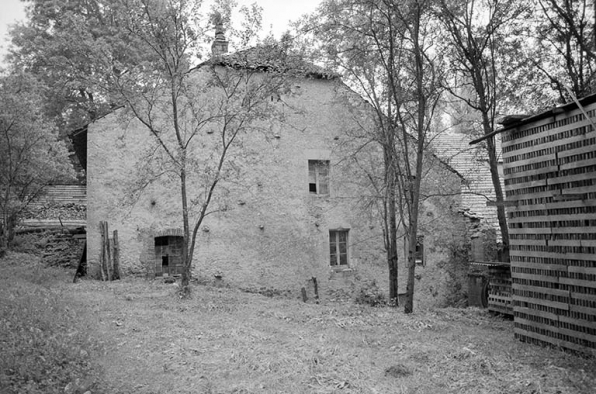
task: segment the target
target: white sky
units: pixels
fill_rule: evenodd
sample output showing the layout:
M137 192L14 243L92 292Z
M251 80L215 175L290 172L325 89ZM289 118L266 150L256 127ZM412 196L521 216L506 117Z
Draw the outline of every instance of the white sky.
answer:
M0 55L2 59L6 52L6 48L8 45L7 33L8 29L8 25L15 23L16 20L24 20L25 18L24 4L19 0L0 0Z
M267 33L271 30L274 34L276 38L280 38L281 35L287 28L289 21L298 19L301 15L313 12L322 0L237 0L239 5L247 5L256 3L263 8L263 34ZM7 37L8 25L15 23L17 20L21 21L25 20L24 4L19 0L0 0L0 65L9 43Z

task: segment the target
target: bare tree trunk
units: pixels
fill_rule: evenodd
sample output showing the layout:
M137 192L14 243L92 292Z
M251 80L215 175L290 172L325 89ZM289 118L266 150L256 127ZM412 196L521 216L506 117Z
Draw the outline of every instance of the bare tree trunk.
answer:
M389 267L390 293L390 299L393 305L398 306L398 264L397 241L397 228L395 214L395 203L394 199L390 199L389 203L390 205L389 213L390 217L389 239L390 243L387 252L387 256Z
M6 251L14 240L15 234L15 229L17 221L17 214L4 214L0 223L0 258L4 255Z
M417 216L411 219L408 243L408 252L407 267L408 269L407 278L406 297L404 309L404 313L412 313L414 309L413 306L415 282L415 271L416 265L415 254L417 239L417 233L418 221ZM412 214L418 214L418 210L416 207L412 212Z
M498 159L496 153L496 145L493 137L487 139L487 148L489 159L489 167L497 205L497 216L502 239L503 246L501 260L505 262L509 262L509 236L505 209L504 204L504 197L498 170ZM486 91L480 71L477 71L476 79L475 83L477 92L479 97L479 105L482 115L483 133L487 135L493 132L493 127L494 122L491 122L491 118L489 114L490 109L486 99Z
M502 250L501 261L506 262L510 262L510 256L509 252L510 248L509 243L509 236L504 203L504 196L500 181L500 176L498 172L498 159L496 156L495 142L493 138L489 138L487 141L489 158L489 166L497 204L497 216L503 244Z
M15 234L15 230L17 223L17 216L16 214L12 214L8 216L8 217L6 229L7 239L7 247L11 245L11 244L14 240Z
M189 250L190 231L188 209L186 175L186 171L185 167L186 161L183 155L182 162L182 166L180 175L181 183L181 191L183 214L183 229L184 233L183 242L183 267L181 280L180 295L182 298L186 298L190 297L191 262Z
M4 257L8 248L8 238L6 221L5 216L2 216L2 220L0 223L0 258Z
M415 261L415 253L418 233L420 192L426 132L426 120L428 96L425 90L424 81L425 74L423 53L424 49L420 45L419 39L420 35L421 11L421 5L417 4L417 8L413 22L413 47L416 71L415 75L416 81L417 114L416 125L416 149L415 174L413 174L409 166L407 172L408 178L407 182L410 205L409 206L409 227L408 270L406 294L406 304L404 307L404 313L413 313L413 306L416 262ZM404 135L404 139L407 143L408 137Z
M389 122L386 122L386 126L382 128L385 132L384 151L385 179L386 194L385 203L385 211L386 235L387 233L386 244L387 257L389 272L389 288L390 292L389 297L392 305L397 307L399 304L398 263L397 240L397 214L396 209L397 200L396 196L397 178L395 149L396 128L391 120L393 111L392 98L395 93L393 84L389 84L387 111L389 115ZM393 42L391 39L389 44L392 49L389 54L389 69L390 79L393 80L394 76L394 59Z
M389 269L389 297L393 305L398 306L398 264L397 241L396 199L395 196L395 176L393 172L393 166L390 164L389 177L387 185L388 198L386 202L387 206L386 210L388 218L387 241L386 249L387 253L387 258Z
M404 309L404 313L412 313L414 309L413 306L415 282L415 274L416 262L415 255L418 233L418 223L420 196L420 179L422 172L422 156L423 158L422 144L419 143L418 155L417 159L416 178L410 182L411 192L410 223L409 227L408 252L408 258L407 263L408 271L407 278L406 297Z

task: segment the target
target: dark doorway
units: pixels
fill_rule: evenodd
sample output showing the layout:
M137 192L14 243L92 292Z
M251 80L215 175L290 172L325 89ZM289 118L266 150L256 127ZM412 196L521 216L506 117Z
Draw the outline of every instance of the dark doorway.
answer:
M155 250L156 272L156 276L168 276L181 275L182 269L183 237L179 236L162 236L158 237L155 237Z

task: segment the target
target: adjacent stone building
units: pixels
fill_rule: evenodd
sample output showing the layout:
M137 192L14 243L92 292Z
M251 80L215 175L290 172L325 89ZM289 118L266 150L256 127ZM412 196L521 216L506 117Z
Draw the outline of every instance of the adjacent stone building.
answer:
M220 207L219 211L207 217L199 232L193 267L195 277L203 281L220 281L235 287L287 291L298 297L303 286L311 294L315 277L321 298L340 292L352 294L374 281L382 289L387 289L388 273L380 218L376 215L368 182L358 165L379 154L372 145L362 148L362 141L353 136L364 127L374 127L373 112L368 103L342 83L338 77L314 66L277 56L275 65L263 59L261 53L254 51L248 56L224 55L191 71L200 83L202 70L208 67L231 69L251 68L257 74L274 67L288 71L289 88L284 94L271 98L283 119L260 120L262 131L242 136L242 149L234 152L232 166L238 175L234 180L220 185L214 207ZM88 260L92 270L97 266L100 250L99 221L106 221L119 232L121 274L175 275L179 272L182 226L179 190L157 182L146 185L133 201L129 198L139 169L143 166L153 137L141 123L125 116L121 109L98 120L87 127ZM433 156L424 180L426 190L435 190L425 200L422 216L418 276L420 286L417 294L417 302L427 304L447 304L455 292L465 296L468 234L465 219L460 212L460 175ZM218 137L216 133L205 132L197 136L197 144ZM189 197L201 190L199 182L190 184ZM403 249L400 258L400 273L405 277ZM362 155L360 161L354 160L355 155ZM400 289L406 290L403 280Z

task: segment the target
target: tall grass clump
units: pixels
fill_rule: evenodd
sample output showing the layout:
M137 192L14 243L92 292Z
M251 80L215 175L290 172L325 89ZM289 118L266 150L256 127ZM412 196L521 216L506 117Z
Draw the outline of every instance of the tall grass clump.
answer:
M10 264L0 260L0 268L6 272L0 280L0 390L2 394L22 393L83 393L91 389L98 381L99 371L91 364L90 357L97 347L85 331L84 322L77 320L76 306L54 287L67 277L58 269L43 268L36 264Z

